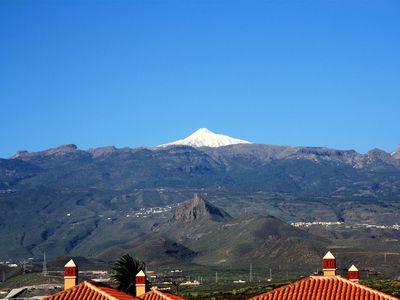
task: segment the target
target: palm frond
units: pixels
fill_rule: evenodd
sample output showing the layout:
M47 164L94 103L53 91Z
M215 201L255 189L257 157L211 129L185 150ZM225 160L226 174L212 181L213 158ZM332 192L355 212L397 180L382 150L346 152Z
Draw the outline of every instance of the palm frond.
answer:
M135 284L136 280L136 274L141 270L145 270L145 264L142 262L134 258L130 254L126 254L118 258L118 259L114 265L113 269L115 273L113 276L114 281L116 281L118 289L128 294L135 295L136 293L136 288Z

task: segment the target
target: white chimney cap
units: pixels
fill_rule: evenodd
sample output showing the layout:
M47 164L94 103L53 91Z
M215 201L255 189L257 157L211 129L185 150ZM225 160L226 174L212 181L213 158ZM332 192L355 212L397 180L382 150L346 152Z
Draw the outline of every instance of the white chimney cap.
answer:
M350 271L355 272L360 271L353 265L347 270Z
M331 252L329 251L328 251L323 258L324 259L335 259L335 258Z
M76 265L74 261L72 260L74 259L70 259L70 261L63 267L76 267Z
M142 269L140 272L135 275L138 276L145 276L145 274Z

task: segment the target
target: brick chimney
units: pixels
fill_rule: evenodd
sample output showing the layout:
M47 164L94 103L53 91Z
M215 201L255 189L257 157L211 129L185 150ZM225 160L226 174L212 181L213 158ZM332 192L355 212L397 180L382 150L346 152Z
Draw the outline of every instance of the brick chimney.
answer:
M77 267L73 260L71 259L64 267L64 290L74 287L77 283L78 268Z
M336 274L336 260L332 253L329 250L323 258L323 275L326 276L335 276Z
M138 297L146 293L146 278L145 273L141 270L136 276L136 297Z
M359 271L353 264L348 270L348 279L355 282L359 282Z

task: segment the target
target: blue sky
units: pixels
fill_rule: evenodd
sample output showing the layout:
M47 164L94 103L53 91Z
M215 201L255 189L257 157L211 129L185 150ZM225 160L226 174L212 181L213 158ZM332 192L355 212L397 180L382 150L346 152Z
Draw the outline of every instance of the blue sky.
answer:
M121 147L151 146L182 138L201 127L258 143L331 147L365 152L376 147L392 152L400 141L400 4L399 0L287 1L228 0L132 1L27 1L1 0L0 8L0 157L9 157L17 150L37 151L62 144L75 143L82 149L110 145Z

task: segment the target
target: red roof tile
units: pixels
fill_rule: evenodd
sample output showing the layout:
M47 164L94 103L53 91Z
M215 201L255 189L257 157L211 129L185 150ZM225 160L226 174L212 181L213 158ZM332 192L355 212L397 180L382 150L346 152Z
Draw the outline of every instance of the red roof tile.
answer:
M365 286L359 283L348 280L339 276L334 276L330 277L326 276L310 276L310 277L299 280L292 283L253 297L248 300L295 300L299 299L306 300L400 300L399 298L392 296Z
M157 290L153 290L144 294L139 297L134 297L109 286L103 284L85 281L69 289L62 291L50 296L43 298L43 300L184 300L186 299L169 293L163 292Z
M101 284L85 281L69 289L62 291L50 296L44 298L44 300L132 300L137 299L132 296L108 286Z
M139 298L143 300L184 300L186 299L179 296L165 292L162 292L158 290L152 290L149 292L145 293L145 294L138 297Z

